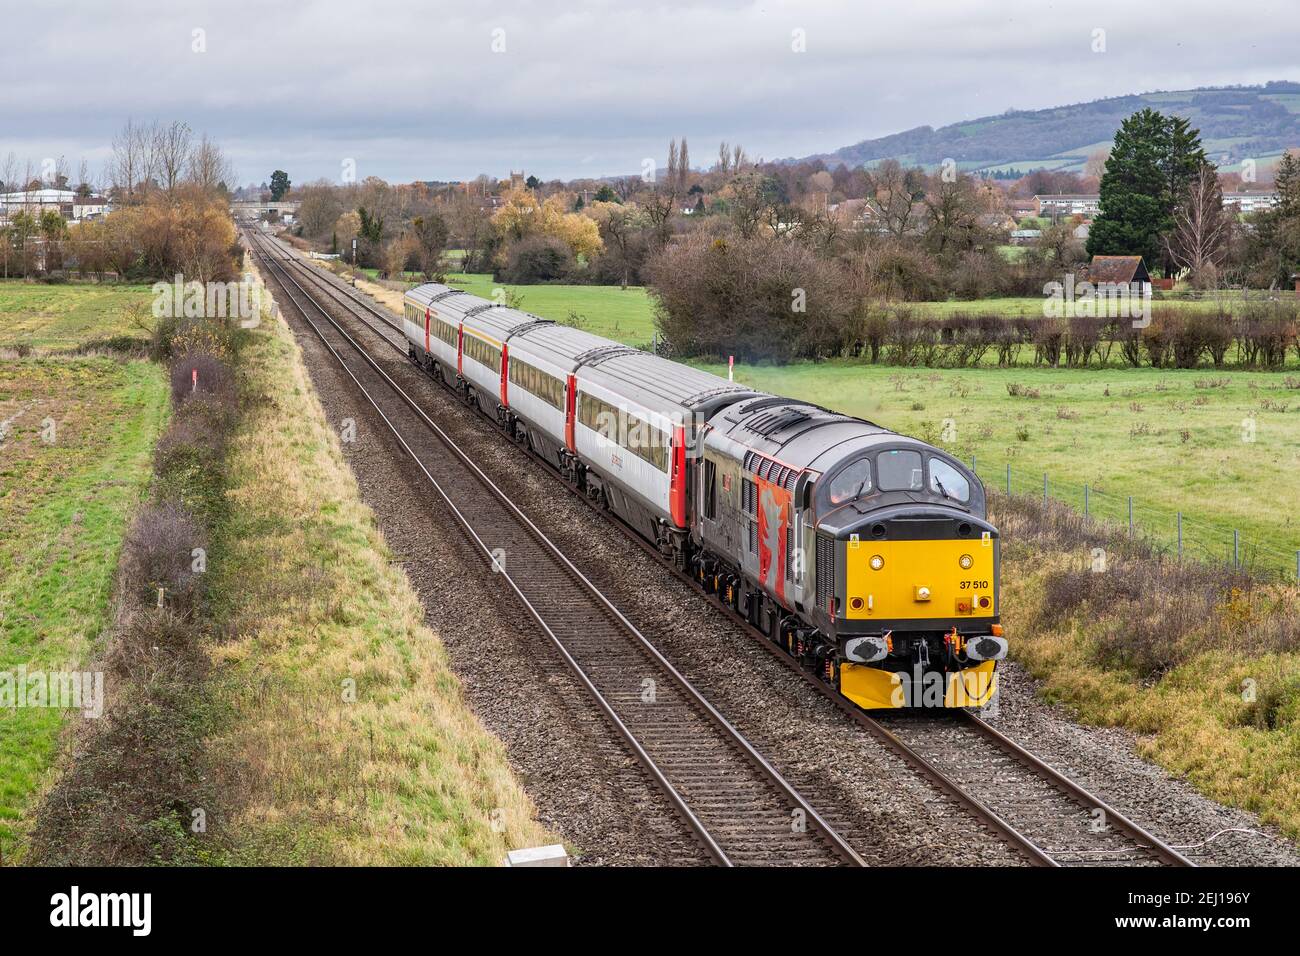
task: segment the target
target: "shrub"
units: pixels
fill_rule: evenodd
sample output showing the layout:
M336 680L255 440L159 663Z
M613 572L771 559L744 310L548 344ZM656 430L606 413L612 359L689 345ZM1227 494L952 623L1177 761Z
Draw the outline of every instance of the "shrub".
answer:
M1082 367L1088 365L1094 352L1098 350L1103 331L1107 323L1107 319L1091 316L1076 316L1067 319L1067 332L1064 345L1064 353L1066 364L1073 367Z
M502 281L518 284L531 284L562 281L570 277L575 268L575 260L570 245L555 236L536 234L521 239L510 246L505 267L498 278Z
M224 401L232 401L234 396L234 378L228 365L215 355L203 351L191 350L174 357L170 364L170 383L173 402L178 405L196 394L206 394Z
M1035 363L1045 363L1053 367L1060 365L1066 334L1066 327L1063 319L1045 318L1039 321L1034 331L1033 339L1035 346Z
M1287 351L1297 342L1297 332L1294 311L1281 303L1251 303L1243 310L1238 322L1238 337L1243 363L1263 367L1277 367L1284 364Z
M120 579L123 592L141 604L156 604L159 587L164 589L164 605L185 613L192 609L201 578L195 567L194 549L207 549L207 539L203 529L188 509L173 500L145 506L137 515L125 537L120 570Z

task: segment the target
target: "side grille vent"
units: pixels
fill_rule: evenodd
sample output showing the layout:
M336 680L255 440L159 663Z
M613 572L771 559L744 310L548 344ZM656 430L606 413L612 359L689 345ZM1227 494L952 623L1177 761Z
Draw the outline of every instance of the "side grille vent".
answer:
M827 610L834 595L835 578L836 574L835 563L835 542L833 538L818 533L816 551L816 590L818 607L823 611Z

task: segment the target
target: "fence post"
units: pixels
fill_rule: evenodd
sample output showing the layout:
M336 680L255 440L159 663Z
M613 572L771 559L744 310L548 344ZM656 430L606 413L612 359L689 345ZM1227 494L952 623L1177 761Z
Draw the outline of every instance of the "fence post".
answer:
M1043 499L1045 505L1048 499L1048 477L1047 473L1044 473L1043 478Z
M1297 580L1300 580L1300 549L1296 553L1296 568Z
M1240 567L1239 556L1239 534L1238 530L1234 529L1233 534L1233 562L1234 568Z
M1129 536L1130 540L1132 540L1134 536L1134 519L1133 496L1128 496L1128 514Z
M1177 512L1177 543L1178 557L1181 562L1183 552L1183 541L1182 518L1181 512ZM1300 551L1297 556L1300 557Z
M1008 461L1006 468L1006 478L1007 494L1009 498L1012 493L1011 465Z
M977 471L977 457L974 453L972 456L972 466L971 470L978 478Z
M1089 487L1086 483L1084 486L1084 520L1087 521L1089 517Z

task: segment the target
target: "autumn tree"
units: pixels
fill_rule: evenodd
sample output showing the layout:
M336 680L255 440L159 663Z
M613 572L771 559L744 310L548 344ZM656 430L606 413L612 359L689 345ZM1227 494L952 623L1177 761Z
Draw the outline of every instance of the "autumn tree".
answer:
M412 222L411 234L415 241L415 249L420 268L427 279L432 279L438 270L447 241L449 233L446 221L435 212L430 212L425 215L414 218Z
M605 201L591 203L586 212L596 222L609 257L616 263L621 277L620 287L625 288L631 283L631 275L637 265L638 247L644 245L643 241L639 242L641 235L647 224L646 218L638 207Z
M544 236L558 240L566 245L575 259L579 257L590 259L604 248L597 223L588 216L568 211L560 196L552 196L541 202L532 191L525 189L513 189L505 195L501 206L492 217L492 226L504 245L497 266L504 265L508 258L510 245L535 236Z

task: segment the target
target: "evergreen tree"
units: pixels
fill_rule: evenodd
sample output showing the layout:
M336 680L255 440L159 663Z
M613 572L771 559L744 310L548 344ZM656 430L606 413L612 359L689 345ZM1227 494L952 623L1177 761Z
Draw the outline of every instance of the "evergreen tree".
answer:
M1141 255L1150 266L1164 261L1168 253L1162 238L1173 228L1173 211L1184 198L1201 169L1207 162L1198 132L1182 117L1169 117L1148 108L1126 118L1117 134L1100 183L1100 211L1091 228L1087 244L1088 255Z
M270 192L272 201L276 202L280 201L289 190L291 185L288 174L282 170L277 169L272 173L270 181Z

